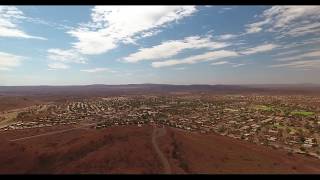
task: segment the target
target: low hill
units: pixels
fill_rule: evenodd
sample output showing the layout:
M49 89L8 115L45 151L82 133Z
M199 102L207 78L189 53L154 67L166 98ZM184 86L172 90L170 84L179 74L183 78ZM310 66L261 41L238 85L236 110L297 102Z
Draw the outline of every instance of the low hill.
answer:
M22 137L41 133L36 131L13 131L0 134L1 142L0 155L0 173L54 173L138 173L156 174L164 172L163 166L152 144L153 127L149 126L138 127L136 126L129 126L125 127L115 127L98 130L90 129L80 129L59 134L45 136L11 142L6 141L9 139ZM320 173L320 161L314 158L301 155L289 154L283 151L248 143L227 137L213 134L208 135L184 132L176 129L166 128L166 133L157 139L158 146L170 164L171 173L276 173Z

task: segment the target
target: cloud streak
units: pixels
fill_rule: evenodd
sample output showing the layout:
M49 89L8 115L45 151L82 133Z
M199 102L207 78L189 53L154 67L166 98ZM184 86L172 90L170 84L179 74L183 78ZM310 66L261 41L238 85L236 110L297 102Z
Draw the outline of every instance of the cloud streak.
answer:
M320 6L274 6L264 11L260 17L263 19L260 21L246 25L246 33L250 34L262 32L274 32L282 34L280 37L290 36L295 37L302 36L308 34L320 34L320 22L319 24L320 16Z
M47 70L54 70L65 69L69 69L69 66L63 63L59 62L52 62L54 63L49 63L48 65L49 69Z
M274 44L265 44L261 45L251 48L245 50L240 52L241 54L248 55L259 53L263 52L267 52L272 50L278 47L278 45Z
M227 43L221 42L217 42L213 41L210 37L190 36L191 37L187 37L182 40L173 40L167 41L155 46L148 48L142 48L137 51L139 52L133 53L124 58L123 57L124 61L134 63L134 62L138 62L144 60L153 60L169 58L178 54L184 50L193 49L203 49L203 48L211 50L215 49L219 49L230 45Z
M117 47L119 43L134 43L138 39L142 37L151 36L157 32L157 30L166 26L170 23L178 21L196 12L196 8L193 6L95 6L92 10L91 17L91 21L67 32L79 41L73 43L73 47L83 54L101 54Z
M227 61L221 61L217 62L211 63L211 65L215 66L219 65L228 64L230 63Z
M303 61L296 61L287 63L279 64L270 65L269 67L278 68L288 68L286 67L293 68L308 68L312 69L316 68L320 68L320 60L305 60Z
M240 35L230 34L223 34L218 37L220 40L228 40L233 39L239 36Z
M15 55L13 54L6 53L4 52L0 52L0 70L11 70L11 69L16 67L20 65L21 65L21 63L24 58L25 57Z
M65 63L86 63L87 59L85 58L75 50L71 49L67 50L59 49L50 49L46 52L48 52L47 58L50 60L55 61L57 61Z
M194 64L200 62L207 61L211 61L223 58L230 57L235 57L239 55L237 52L233 51L221 50L217 50L219 51L213 51L204 53L199 55L195 55L187 58L181 59L176 59L163 61L155 62L152 63L152 67L157 68L163 67L172 66L180 64Z
M313 51L297 55L293 56L286 57L277 59L275 60L279 61L291 61L302 60L312 58L320 58L320 50L315 50L317 51Z
M20 29L17 24L18 21L26 19L22 11L21 11L17 8L13 6L0 6L0 37L10 37L21 38L32 39L47 40L46 38L37 36L33 36L28 34Z
M108 68L94 68L92 69L87 69L81 70L79 71L90 73L107 72L109 72L113 73L118 72L113 70L112 70Z

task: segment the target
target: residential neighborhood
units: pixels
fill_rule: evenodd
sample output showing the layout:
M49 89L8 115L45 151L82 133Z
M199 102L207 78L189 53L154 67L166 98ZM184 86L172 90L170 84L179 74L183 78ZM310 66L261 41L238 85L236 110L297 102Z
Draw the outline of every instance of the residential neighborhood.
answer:
M79 101L68 101L58 104L48 104L35 106L18 113L13 123L0 129L1 131L22 130L20 129L51 127L51 126L78 125L85 122L90 122L96 124L91 127L97 129L106 128L112 126L118 126L135 125L139 127L148 124L177 128L186 131L206 134L209 133L214 133L258 144L284 149L291 153L298 153L320 158L320 152L319 148L320 138L320 107L319 109L320 98L316 97L300 96L270 96L252 95L248 96L236 95L219 96L207 95L155 96L150 95L148 96L126 96L112 97L90 98Z

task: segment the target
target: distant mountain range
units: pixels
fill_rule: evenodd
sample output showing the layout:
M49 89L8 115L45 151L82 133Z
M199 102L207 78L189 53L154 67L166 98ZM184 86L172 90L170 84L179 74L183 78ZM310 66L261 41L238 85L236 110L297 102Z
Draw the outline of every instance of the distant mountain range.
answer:
M98 95L104 95L135 94L158 93L188 92L191 93L199 92L210 93L300 93L313 93L320 94L320 85L314 84L258 84L236 85L207 85L203 84L197 85L181 85L159 84L137 84L115 85L111 85L96 84L92 85L81 85L59 86L0 86L0 95Z

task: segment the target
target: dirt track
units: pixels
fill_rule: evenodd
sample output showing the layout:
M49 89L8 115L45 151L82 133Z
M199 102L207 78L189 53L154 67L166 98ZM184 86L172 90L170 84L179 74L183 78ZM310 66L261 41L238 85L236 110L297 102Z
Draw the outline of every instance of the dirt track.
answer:
M41 134L36 135L25 137L20 138L9 140L9 141L13 142L18 141L30 139L39 137L51 135L58 134L71 131L76 130L83 129L87 129L84 127L78 127L76 128L67 129L63 130L57 131Z
M156 138L163 136L166 134L166 129L164 128L158 128L154 127L152 137L152 143L155 150L158 156L159 157L164 168L164 173L167 174L171 174L171 168L169 163L167 159L160 149L159 148L159 147L157 143Z
M71 131L76 130L82 129L86 130L87 128L88 127L96 124L94 123L90 123L92 124L81 125L83 126L73 128L67 129L56 131L46 133L30 136L14 139L8 140L12 142L17 141L30 139L38 137L46 136L51 135L58 134Z

